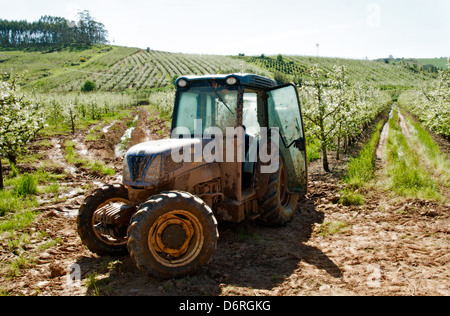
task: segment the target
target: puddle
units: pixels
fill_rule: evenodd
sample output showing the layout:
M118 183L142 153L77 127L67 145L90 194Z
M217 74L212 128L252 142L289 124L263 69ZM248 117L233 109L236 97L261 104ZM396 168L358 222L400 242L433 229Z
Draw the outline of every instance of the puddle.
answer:
M83 193L83 189L79 188L76 188L70 191L71 192L65 193L60 195L59 198L62 199L66 198L67 199L71 199L80 195Z
M56 210L56 211L63 216L69 218L76 218L78 216L79 210L78 208L74 209L68 209L63 207Z
M77 168L73 166L68 165L65 160L61 149L62 147L59 139L52 139L52 141L51 142L54 148L53 153L52 151L51 157L53 160L64 168L65 172L72 174L76 174Z
M393 110L392 108L389 114L389 119L384 125L380 135L380 138L378 147L376 151L376 155L377 159L384 160L385 156L385 150L389 133L389 120L392 119L393 115Z
M411 132L410 134L408 127L406 126L406 122L399 109L398 114L398 116L400 120L400 124L403 134L408 138L412 137L411 136Z
M132 139L131 138L132 132L134 131L135 127L131 127L125 132L120 141L115 147L115 156L118 157L124 157L124 155L126 154L127 148L126 150L128 142Z
M384 159L384 154L389 134L389 122L387 122L384 126L381 133L378 147L376 151L376 157L379 159Z
M126 130L124 134L121 138L119 143L115 146L115 156L123 158L125 155L127 151L127 145L130 140L131 140L131 136L134 130L135 130L135 126L139 118L138 114L133 121L133 126Z
M75 148L77 149L78 153L82 155L83 156L87 157L89 156L89 152L84 142L82 141L81 136L77 137L78 138L73 139L73 142L75 142Z
M109 130L112 126L113 125L109 125L104 127L103 127L102 131L105 135L106 134L110 131Z

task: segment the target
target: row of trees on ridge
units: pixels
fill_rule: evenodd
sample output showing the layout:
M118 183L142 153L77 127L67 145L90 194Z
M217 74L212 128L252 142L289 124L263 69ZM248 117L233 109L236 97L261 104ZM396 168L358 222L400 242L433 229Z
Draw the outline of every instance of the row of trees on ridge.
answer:
M108 33L103 24L95 20L91 15L89 11L86 10L78 14L79 21L70 21L62 17L42 16L39 20L34 22L22 21L11 21L0 19L0 48L23 48L50 47L59 46L105 44L108 42Z

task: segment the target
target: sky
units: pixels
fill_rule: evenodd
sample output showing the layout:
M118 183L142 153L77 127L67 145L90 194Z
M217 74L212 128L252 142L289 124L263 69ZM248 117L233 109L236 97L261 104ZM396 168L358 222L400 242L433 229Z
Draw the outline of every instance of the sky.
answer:
M0 19L34 21L45 15L64 17L70 20L77 20L77 11L88 10L96 20L103 23L108 31L111 44L173 52L204 54L235 55L242 53L246 55L297 55L368 59L384 58L391 55L396 58L429 58L450 56L450 0L256 0L229 0L219 1L193 0L147 1L129 0L74 0L70 1L56 0L0 0Z

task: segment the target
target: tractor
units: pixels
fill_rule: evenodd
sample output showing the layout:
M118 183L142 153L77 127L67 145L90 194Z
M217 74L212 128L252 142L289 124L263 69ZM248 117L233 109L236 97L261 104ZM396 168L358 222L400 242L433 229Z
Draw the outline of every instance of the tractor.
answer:
M186 76L178 78L175 83L176 93L172 123L172 134L170 138L142 143L130 148L123 161L123 184L107 185L98 189L86 197L77 217L77 229L82 241L92 252L102 256L120 256L129 254L139 269L160 280L187 276L195 273L210 262L219 242L218 222L241 223L245 221L253 221L273 227L282 227L292 220L300 197L306 195L308 178L305 136L301 111L296 87L291 84L278 85L274 80L254 74L230 74L226 75Z

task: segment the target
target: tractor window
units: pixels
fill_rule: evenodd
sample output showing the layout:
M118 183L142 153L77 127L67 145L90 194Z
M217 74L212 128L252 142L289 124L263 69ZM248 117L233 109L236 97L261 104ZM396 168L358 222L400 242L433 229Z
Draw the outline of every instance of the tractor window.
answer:
M257 104L257 93L244 93L243 116L243 124L246 129L246 133L254 137L258 138L260 131L260 125L258 121Z
M203 135L208 128L213 127L217 127L221 129L224 134L226 131L226 127L235 127L236 123L236 112L238 94L236 90L231 90L220 87L215 88L211 86L205 87L194 87L186 91L180 93L176 107L174 122L174 128L183 127L187 128L192 135Z
M302 118L296 90L296 87L291 84L273 89L268 93L268 104L269 128L278 128L280 135L280 150L287 173L288 179L288 189L295 192L306 192L307 184L307 175L306 154L305 150L301 150L292 145L289 149L282 143L281 136L287 145L296 140L300 141L304 136Z

